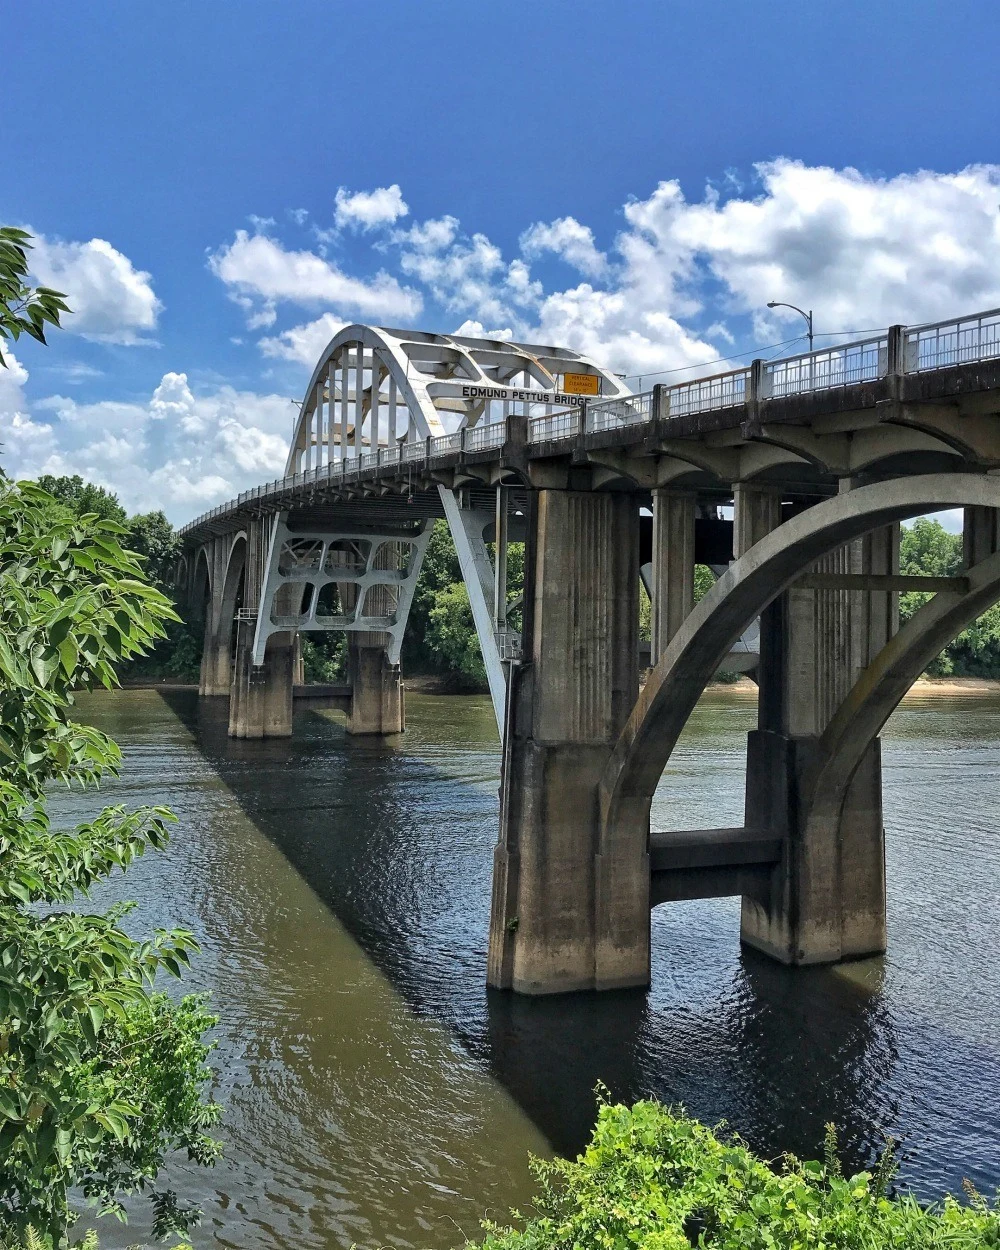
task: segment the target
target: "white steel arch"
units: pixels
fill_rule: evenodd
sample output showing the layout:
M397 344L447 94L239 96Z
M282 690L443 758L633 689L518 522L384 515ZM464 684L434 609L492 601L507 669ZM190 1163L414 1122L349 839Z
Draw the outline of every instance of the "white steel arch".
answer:
M521 410L532 416L542 409L578 402L578 395L565 393L565 375L596 377L599 396L608 399L630 394L617 378L583 355L563 348L433 333L378 328L357 324L344 327L324 349L309 381L296 424L286 468L286 475L318 467L322 464L494 422Z
M345 460L367 457L407 461L409 447L422 452L426 438L454 434L458 446L462 430L482 430L483 446L490 446L490 426L502 428L507 416L521 414L528 418L579 403L581 387L606 400L631 394L614 375L579 353L559 347L356 325L344 327L323 351L308 384L294 429L285 476L318 469ZM498 724L502 733L506 701L506 683L491 606L493 575L484 535L495 515L462 507L459 494L443 485L437 486L469 596ZM277 525L272 538L265 599L276 590L283 526ZM255 662L261 662L267 634L280 626L270 618L270 604L262 602L255 641ZM411 595L399 603L391 651L397 656ZM420 563L409 569L414 582Z

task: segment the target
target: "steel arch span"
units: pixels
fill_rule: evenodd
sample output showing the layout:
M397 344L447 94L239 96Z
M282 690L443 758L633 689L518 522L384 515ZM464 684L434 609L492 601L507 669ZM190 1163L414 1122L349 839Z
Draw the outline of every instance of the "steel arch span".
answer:
M457 446L492 448L505 436L507 418L516 410L528 416L579 403L579 394L565 392L567 376L592 380L589 387L603 398L616 399L630 394L617 377L580 353L559 347L355 325L343 328L324 349L309 380L293 432L285 476L314 474L348 462L406 465L425 453L428 440L451 436ZM254 663L262 664L269 636L289 630L337 630L362 635L385 634L390 663L397 664L408 613L432 523L427 522L415 532L290 534L282 515L273 527L254 641ZM455 544L482 652L498 726L502 732L506 694L494 590L495 575L484 534L496 525L496 512L467 506L456 488L441 482L436 488ZM332 582L341 587L339 611L320 612L322 588ZM295 581L313 586L303 599L283 589Z

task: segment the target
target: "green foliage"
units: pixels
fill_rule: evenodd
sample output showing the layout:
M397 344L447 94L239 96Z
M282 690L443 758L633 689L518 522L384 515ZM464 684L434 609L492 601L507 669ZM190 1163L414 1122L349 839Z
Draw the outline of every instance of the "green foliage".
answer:
M24 333L44 344L46 324L58 327L61 314L70 310L64 301L63 293L44 287L32 288L27 284L28 266L27 252L31 249L30 234L14 227L0 227L0 340L15 341ZM0 366L7 367L2 351L0 351Z
M197 998L174 1005L150 988L160 969L178 977L196 946L190 933L178 929L135 942L121 927L126 905L99 916L71 910L73 898L148 850L165 846L169 811L107 807L92 821L69 832L50 829L44 788L53 781L93 786L120 764L119 748L101 732L71 720L75 690L116 685L116 666L147 649L176 617L165 595L147 584L137 557L121 547L122 525L90 515L76 517L33 483L0 483L0 1226L17 1233L32 1225L57 1244L67 1235L70 1190L78 1189L101 1210L121 1214L121 1196L150 1188L167 1152L180 1149L199 1162L211 1162L217 1146L204 1132L219 1110L203 1098L208 1049L201 1037L212 1021ZM159 1232L183 1226L194 1217L168 1194L154 1195Z
M104 488L85 481L80 475L66 476L42 475L38 480L39 487L78 517L91 514L102 520L110 520L123 526L127 525L127 513L116 495Z
M133 515L127 522L127 543L130 549L143 558L145 577L159 588L168 592L174 583L174 574L181 548L181 541L163 512L159 510L154 512Z
M425 637L427 646L433 651L447 669L476 684L485 684L486 674L467 589L464 582L455 582L446 586L436 592L429 616L429 624Z
M460 677L465 684L485 688L486 676L467 592L463 581L456 551L446 521L438 520L435 524L414 593L403 650L403 662L408 671L452 674ZM508 602L517 605L510 609L509 621L512 628L520 628L521 608L517 604L523 587L524 569L524 543L509 543L507 559Z
M931 675L1000 678L1000 606L994 605L943 651L927 669ZM902 530L900 544L900 572L907 575L957 576L963 567L963 535L948 533L938 521L923 517ZM932 596L925 592L910 592L900 596L900 621L907 621Z
M540 1188L533 1217L525 1219L515 1212L516 1228L486 1223L483 1250L685 1250L695 1246L724 1250L978 1250L1000 1247L1000 1216L975 1194L969 1207L950 1199L926 1209L908 1195L893 1197L887 1192L894 1171L889 1150L875 1171L844 1177L837 1157L835 1138L828 1134L824 1162L802 1162L787 1155L778 1168L756 1158L739 1139L711 1129L648 1100L631 1107L602 1104L591 1144L577 1160L534 1161L533 1169Z
M306 683L334 684L345 680L347 667L347 639L344 633L315 633L301 635L301 641L304 676Z

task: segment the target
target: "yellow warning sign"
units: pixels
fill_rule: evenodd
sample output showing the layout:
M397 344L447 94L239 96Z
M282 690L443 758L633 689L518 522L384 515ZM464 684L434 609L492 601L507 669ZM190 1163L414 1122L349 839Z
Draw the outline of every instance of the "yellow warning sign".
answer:
M600 379L597 375L582 373L564 373L564 391L569 394L582 395L600 395Z

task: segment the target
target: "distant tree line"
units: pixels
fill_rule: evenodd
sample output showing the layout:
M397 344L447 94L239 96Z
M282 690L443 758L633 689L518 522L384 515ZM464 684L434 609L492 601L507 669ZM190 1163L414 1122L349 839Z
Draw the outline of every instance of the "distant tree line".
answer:
M415 592L402 652L404 673L437 675L451 682L456 689L486 689L486 677L466 587L462 578L456 551L445 521L435 523ZM162 510L128 516L116 495L79 477L41 476L38 484L78 516L90 513L124 527L123 545L144 557L146 573L152 583L170 594L181 541ZM985 613L938 656L927 671L932 675L1000 678L1000 604ZM947 531L936 519L919 518L901 532L900 572L912 575L957 576L962 566L962 535ZM169 623L166 636L147 655L127 662L121 674L124 679L161 678L197 681L202 645L200 624ZM346 643L342 634L314 635L302 638L307 681L341 681L346 670ZM513 628L519 626L524 564L524 544L513 543L508 550L508 594ZM900 597L900 619L907 620L931 595L912 591ZM695 599L699 600L715 581L705 566L696 567ZM640 635L647 641L650 636L650 607L647 595L640 593Z

